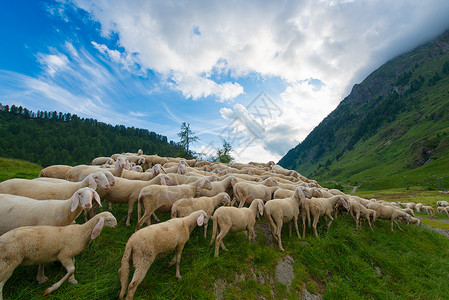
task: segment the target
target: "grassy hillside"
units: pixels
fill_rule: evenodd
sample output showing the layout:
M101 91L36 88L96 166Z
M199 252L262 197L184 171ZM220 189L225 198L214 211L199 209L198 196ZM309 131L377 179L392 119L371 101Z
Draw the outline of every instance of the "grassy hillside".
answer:
M8 179L15 178L36 178L39 174L42 167L36 164L21 160L13 159L6 158L0 157L0 182Z
M361 84L354 86L353 91L303 142L289 152L279 163L288 168L293 168L324 183L335 181L370 188L398 187L417 184L431 188L440 187L440 176L442 182L441 186L449 188L449 69L449 33L445 33L440 39L401 56L385 64L365 79Z
M155 261L137 291L135 299L212 299L216 297L227 299L287 298L296 299L303 288L314 294L321 294L326 299L393 299L434 299L445 298L447 294L447 271L449 267L449 239L422 227L401 225L404 230L391 232L389 222L376 221L376 229L373 233L365 222L361 230L356 231L352 219L346 214L340 214L327 232L321 221L319 225L320 240L314 237L311 230L307 230L305 240L299 240L294 233L288 238L288 226L284 226L282 237L285 253L279 252L268 231L264 217L258 222L256 242L251 245L244 234L227 235L224 241L229 251L220 253L220 259L213 258L213 247L209 246L211 227L206 241L202 236L202 228L195 228L183 252L181 263L182 280L176 280L174 267L167 269L166 265L173 255ZM93 241L85 252L76 257L76 275L79 285L64 283L60 289L49 295L46 299L117 299L120 289L119 277L117 273L126 242L133 232L136 224L136 214L134 210L131 227L124 226L127 208L123 205L114 205L112 212L118 220L117 229L105 228L100 237ZM49 282L41 286L36 283L37 266L18 267L5 286L3 292L6 299L40 299L44 290L66 273L58 262L46 266L46 274L49 278ZM444 196L432 191L424 191L413 187L408 190L373 191L358 194L366 196L405 201L423 199L430 204ZM285 274L291 265L294 275L289 288L276 280L276 267L288 254L295 262L283 264ZM33 170L20 166L21 177L32 178ZM169 217L161 214L162 220ZM84 222L81 217L76 222Z

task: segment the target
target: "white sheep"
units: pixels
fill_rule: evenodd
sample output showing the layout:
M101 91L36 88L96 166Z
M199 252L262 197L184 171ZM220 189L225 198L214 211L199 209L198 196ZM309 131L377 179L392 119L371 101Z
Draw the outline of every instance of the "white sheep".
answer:
M205 196L196 198L183 198L176 201L171 208L171 218L176 218L183 217L187 216L193 212L198 210L202 210L206 212L207 216L211 216L218 205L221 204L229 206L231 200L229 196L226 192L222 192L212 197ZM204 237L206 239L208 218L204 227Z
M93 159L91 163L89 164L94 165L102 165L107 164L112 165L114 163L114 159L113 159L110 157L98 157L94 159Z
M84 251L92 240L99 236L104 226L111 227L115 227L117 223L115 218L110 212L103 212L82 225L76 224L65 226L46 226L46 225L26 227L20 227L9 231L0 237L0 296L2 296L2 290L5 283L10 277L17 266L22 265L35 265L54 261L58 261L67 269L67 274L60 280L45 290L44 295L47 295L60 287L63 282L68 279L70 283L78 283L74 276L75 268L74 261L74 257Z
M437 201L437 206L439 206L444 207L449 206L449 202L445 201Z
M374 222L376 219L376 211L369 209L364 206L359 202L352 197L349 198L350 209L349 211L356 224L356 229L360 229L360 222L359 224L360 216L363 216L368 222L369 226L373 231L371 220Z
M0 194L0 236L8 231L18 227L27 226L45 225L60 226L71 225L80 214L82 210L89 210L92 206L92 198L94 198L101 207L100 197L96 191L88 187L84 187L75 192L72 197L66 200L37 200L26 197L7 194ZM39 265L39 269L37 279L38 283L45 283L47 279L44 274L43 265Z
M234 198L231 204L232 205L237 201L239 201L239 207L243 207L245 203L250 204L253 199L261 199L265 201L271 200L273 197L273 193L279 188L274 180L268 180L264 183L268 185L261 184L263 183L258 184L250 182L239 182L235 184L233 188Z
M128 291L126 299L133 299L136 290L138 286L142 281L151 265L155 259L166 255L176 250L174 258L168 265L168 268L176 263L176 277L181 280L180 267L181 256L184 246L189 239L190 234L197 225L202 226L205 222L207 215L205 212L200 210L182 218L176 218L160 223L149 226L139 230L132 235L127 242L118 273L120 278L121 286L121 291L119 297L121 300L125 295L127 289ZM131 263L135 269L131 281L128 286Z
M407 213L404 212L399 209L392 206L388 206L375 202L370 202L367 208L372 209L376 211L377 219L379 219L390 220L391 224L391 230L393 233L393 223L395 223L401 231L403 231L402 229L397 222L398 217L399 218L406 220L404 221L409 221L411 220L411 216Z
M446 206L442 207L444 206L441 206L437 207L437 209L438 213L442 213L442 214L446 213L448 216L449 218L449 207Z
M73 167L66 165L53 165L45 168L40 171L39 176L40 177L47 177L65 179L67 174L70 170Z
M434 208L431 206L422 206L421 209L425 211L426 211L427 214L429 218L436 217L435 214Z
M68 171L65 179L70 181L77 182L83 180L87 176L92 173L97 172L104 171L104 169L100 167L94 166L83 165L79 165L72 168ZM119 156L116 161L114 169L108 169L112 174L113 176L117 177L121 177L125 168L126 164L126 160L125 160L124 156Z
M217 208L213 216L213 230L210 245L211 245L215 242L215 257L219 257L219 246L225 251L228 251L223 242L224 238L228 232L234 233L242 231L246 231L247 235L249 241L254 241L255 237L256 237L254 227L258 214L263 215L264 203L262 199L255 199L249 207L240 208L232 207L233 206L227 207L224 206ZM217 236L218 229L219 231Z
M97 172L87 176L82 182L71 182L67 181L53 182L41 180L17 179L17 178L4 181L0 183L0 193L16 195L28 197L34 199L42 200L57 199L69 199L78 189L85 187L90 187L95 190L98 186L108 190L112 187L106 176L103 172Z
M417 212L421 212L423 205L422 203L417 203L414 208Z
M161 212L170 212L173 203L182 198L186 198L193 197L203 189L211 189L211 184L209 180L205 179L201 179L189 184L174 186L158 186L158 185L141 188L138 198L138 217L139 219L136 228L137 231L142 227L144 223L151 224L150 218L154 213L157 210ZM145 211L142 217L140 219L140 214L142 205Z
M290 226L290 236L291 234L291 222L293 222L299 239L300 239L300 235L298 227L298 222L299 208L302 202L305 198L305 193L303 187L298 187L291 198L278 199L274 199L265 203L264 211L265 210L266 217L269 222L272 234L275 240L278 242L279 250L283 252L284 250L281 239L281 232L283 224L289 222Z
M316 237L319 238L317 231L317 224L320 217L324 216L330 219L330 220L326 226L328 229L335 218L332 217L332 213L335 209L337 205L343 205L349 212L350 208L349 203L343 196L338 195L330 198L317 198L305 199L302 204L302 211L301 211L303 222L303 238L305 238L306 218L307 216L309 227L310 227L311 218L310 213L313 217L313 222L312 226Z

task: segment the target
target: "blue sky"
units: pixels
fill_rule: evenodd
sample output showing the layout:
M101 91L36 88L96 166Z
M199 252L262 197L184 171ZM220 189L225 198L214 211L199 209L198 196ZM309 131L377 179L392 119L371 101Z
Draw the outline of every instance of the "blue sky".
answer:
M181 122L188 122L201 140L193 148L210 156L221 144L221 138L230 139L235 151L234 156L240 161L276 161L305 137L350 91L351 87L388 60L437 36L449 28L449 2L441 0L417 1L402 0L392 1L371 0L349 1L173 1L65 0L57 1L17 0L0 3L0 103L24 106L34 111L40 110L68 112L110 123L149 129L176 141Z

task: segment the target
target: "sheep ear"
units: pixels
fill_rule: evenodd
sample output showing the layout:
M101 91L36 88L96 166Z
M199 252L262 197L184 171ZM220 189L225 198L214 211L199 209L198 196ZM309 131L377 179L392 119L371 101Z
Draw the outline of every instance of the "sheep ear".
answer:
M97 184L94 178L92 177L94 176L89 176L89 187L95 190L97 189Z
M161 171L163 171L166 175L167 173L164 167L161 166Z
M99 195L95 190L93 193L94 198L99 205L101 207L102 207L101 202L101 200Z
M204 178L203 180L201 180L197 187L197 192L200 192L202 190L205 183L206 182Z
M72 197L71 212L75 211L79 205L80 201L80 194L77 192L75 192Z
M263 215L263 211L264 209L263 203L262 205L259 201L258 204L258 210L261 216Z
M201 213L197 219L197 222L198 226L202 226L204 222L204 214Z
M92 240L98 237L100 234L103 228L104 224L104 219L105 218L101 217L95 226L91 234L91 240Z

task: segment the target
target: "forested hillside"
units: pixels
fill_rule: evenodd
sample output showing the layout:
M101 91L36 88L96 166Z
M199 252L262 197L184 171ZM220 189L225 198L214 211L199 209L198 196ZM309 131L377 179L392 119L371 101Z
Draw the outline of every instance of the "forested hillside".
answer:
M365 183L365 185L393 176L398 177L389 184L406 185L415 184L436 188L444 185L449 186L449 31L438 39L389 61L371 74L360 84L354 86L350 95L309 134L305 140L287 153L279 162L284 167L297 170L306 176L310 176L320 181L334 181L355 184Z
M100 156L109 156L114 153L142 149L145 154L157 154L165 156L175 156L181 151L176 143L167 141L167 137L144 129L138 129L133 127L115 126L103 123L93 119L85 119L69 113L48 112L44 111L32 112L25 108L0 104L0 156L5 157L22 159L45 166L56 164L67 164L72 165L89 163L92 158Z

